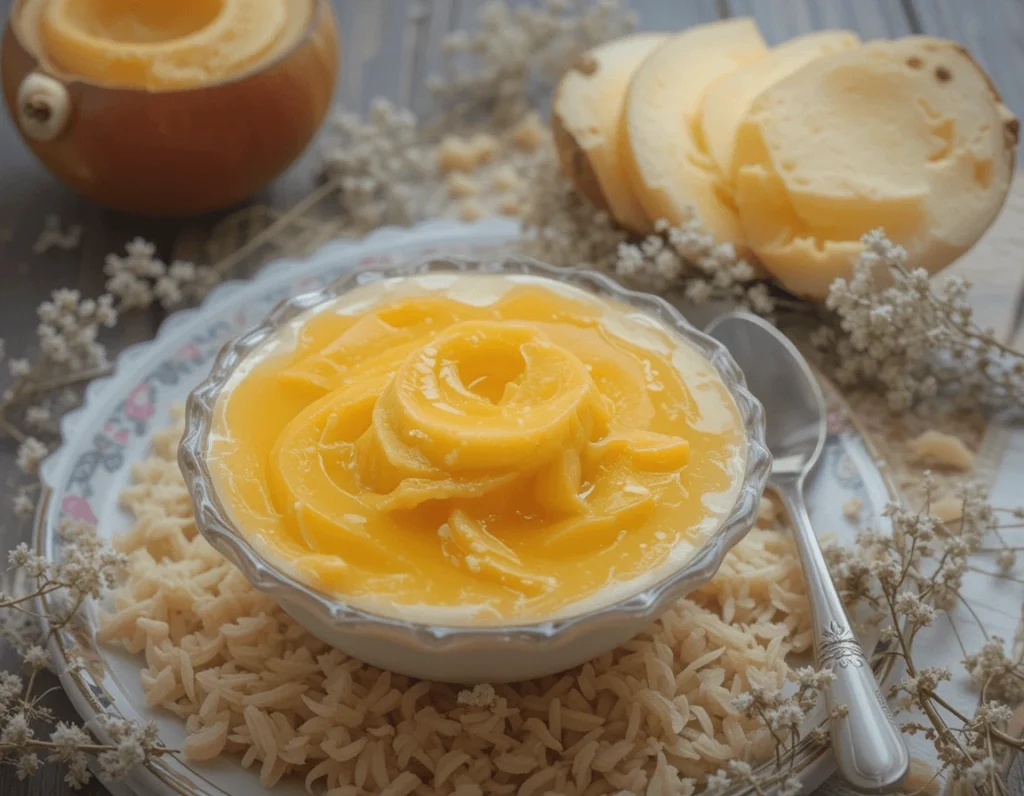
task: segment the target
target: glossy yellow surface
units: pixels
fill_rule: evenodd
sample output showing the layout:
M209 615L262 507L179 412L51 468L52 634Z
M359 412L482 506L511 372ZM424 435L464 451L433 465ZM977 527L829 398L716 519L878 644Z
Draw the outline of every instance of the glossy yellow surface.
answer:
M181 89L221 81L242 74L271 59L295 42L308 22L312 5L310 0L28 0L25 15L30 40L36 41L46 59L64 74L102 84L158 90Z
M471 304L436 291L390 297L362 310L326 311L309 317L294 332L296 340L258 362L224 394L218 404L210 458L219 495L241 529L315 587L399 617L432 606L444 616L511 621L553 615L606 589L650 573L722 510L710 496L731 494L744 455L743 432L730 396L704 360L650 320L640 326L648 340L634 342L616 334L606 316L622 314L597 299L566 297L536 284L510 286L492 300ZM698 363L694 386L675 360Z

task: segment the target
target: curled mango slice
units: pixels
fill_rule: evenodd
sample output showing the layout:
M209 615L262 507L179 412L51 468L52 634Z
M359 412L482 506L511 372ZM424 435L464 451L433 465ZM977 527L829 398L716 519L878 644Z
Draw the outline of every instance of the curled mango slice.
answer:
M433 292L381 301L357 312L320 312L294 331L295 350L260 361L222 401L219 462L227 499L243 528L250 522L255 535L319 587L400 615L427 606L455 611L467 605L502 620L551 615L620 579L646 576L716 511L704 493L727 494L735 483L734 461L743 442L733 404L721 382L708 382L712 368L664 330L629 340L605 315L616 310L582 293L579 300L538 287L508 284L489 302L463 301ZM734 423L710 432L702 429L709 386ZM690 391L680 357L700 370L700 391Z

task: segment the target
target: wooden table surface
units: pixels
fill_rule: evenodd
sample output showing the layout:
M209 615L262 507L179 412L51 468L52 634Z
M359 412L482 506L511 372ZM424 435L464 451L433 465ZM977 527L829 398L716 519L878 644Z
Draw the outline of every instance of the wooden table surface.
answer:
M161 254L168 258L182 232L210 229L223 215L172 221L142 219L104 209L67 191L38 164L20 140L8 116L0 114L0 338L7 340L7 350L17 355L31 342L37 322L34 309L56 287L73 287L90 296L103 291L103 258L138 234L156 243ZM1024 0L635 0L629 5L639 13L642 28L673 30L723 17L753 15L771 44L811 30L848 27L865 39L925 34L954 39L965 45L990 74L1009 106L1020 116L1024 110ZM417 37L426 37L427 64L449 29L472 26L479 0L333 0L342 32L343 56L336 101L351 109L365 110L371 98L382 94L398 102L421 103L423 70L404 68L402 54ZM26 536L27 524L12 517L9 500L15 475L13 445L0 440L0 548L7 550ZM284 208L309 190L316 161L315 147L257 200ZM0 768L0 795L9 796L57 796L70 792L58 768L48 767L28 781L19 782L10 768ZM58 215L64 224L82 224L82 243L76 250L33 254L32 249L48 214ZM162 319L157 311L120 326L113 349L150 336ZM62 693L52 702L58 715L69 720L78 718ZM15 661L9 650L0 649L0 668L10 668ZM82 792L94 796L107 791L95 783ZM0 0L0 15L6 19L12 0ZM423 8L425 15L409 14L415 8ZM367 26L368 15L377 19Z

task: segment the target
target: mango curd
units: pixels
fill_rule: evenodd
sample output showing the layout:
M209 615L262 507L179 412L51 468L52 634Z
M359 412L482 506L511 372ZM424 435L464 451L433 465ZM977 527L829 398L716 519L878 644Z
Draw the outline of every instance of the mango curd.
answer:
M431 275L369 283L295 319L239 366L217 402L208 459L217 493L235 523L262 553L310 586L375 613L420 621L499 624L571 615L633 594L677 569L732 508L742 477L747 450L742 422L729 392L707 360L661 323L630 307L610 303L578 289L529 276Z
M100 0L25 0L19 22L24 37L32 48L59 73L103 85L138 88L155 91L178 90L218 82L236 77L278 57L298 41L311 19L313 0Z

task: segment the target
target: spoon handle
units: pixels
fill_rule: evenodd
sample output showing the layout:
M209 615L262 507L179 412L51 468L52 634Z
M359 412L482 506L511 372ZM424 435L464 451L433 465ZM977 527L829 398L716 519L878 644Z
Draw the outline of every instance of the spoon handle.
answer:
M831 719L831 742L839 774L853 787L862 792L877 793L895 790L905 778L909 768L909 755L901 734L878 687L871 667L861 645L856 638L823 556L806 510L801 480L787 479L774 484L792 521L806 583L813 624L815 660L819 667L830 667L836 680L824 693L825 704L830 716L833 709L844 704L848 709L848 715Z

